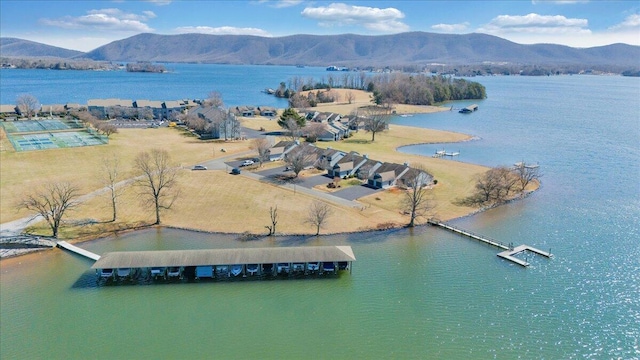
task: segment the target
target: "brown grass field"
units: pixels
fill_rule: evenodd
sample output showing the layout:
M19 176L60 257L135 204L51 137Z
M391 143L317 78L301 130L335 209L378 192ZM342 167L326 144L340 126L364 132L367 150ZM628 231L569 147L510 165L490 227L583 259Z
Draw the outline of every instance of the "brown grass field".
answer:
M0 207L2 224L31 214L16 210L16 205L26 193L49 181L69 181L78 187L82 195L101 188L102 161L107 156L119 157L124 178L134 177L133 160L140 152L156 148L168 150L175 165L182 167L179 179L180 196L172 209L162 214L163 225L217 232L267 234L265 226L270 224L269 208L278 206L277 234L313 234L316 230L304 221L310 205L317 200L310 196L242 176L231 176L223 170L195 171L189 170L192 165L223 155L221 148L226 150L225 156L249 152L250 141L223 142L203 142L178 129L160 128L156 129L122 129L111 137L109 145L27 152L15 152L8 141L4 139L0 159ZM469 195L473 188L473 178L488 169L482 166L400 153L397 148L408 144L465 141L468 135L441 131L392 125L388 131L376 134L375 142L371 142L371 134L361 131L345 141L315 144L321 147L329 146L346 151L356 151L382 161L423 165L438 181L431 195L436 206L430 215L444 220L467 215L476 209L453 205L455 199ZM78 240L107 234L113 231L150 223L154 220L153 212L140 203L135 188L127 187L119 200L118 219L117 223L106 223L110 216L109 198L97 196L85 202L66 217L67 221L91 219L99 222L94 225L75 226L67 225L61 230L61 237L72 240ZM403 194L400 190L387 190L359 200L363 207L353 208L330 204L333 212L321 233L332 233L361 231L390 225L401 226L408 222L408 216L403 215L400 204ZM244 126L277 130L277 121L258 118L242 120ZM43 222L34 229L38 233L49 234Z

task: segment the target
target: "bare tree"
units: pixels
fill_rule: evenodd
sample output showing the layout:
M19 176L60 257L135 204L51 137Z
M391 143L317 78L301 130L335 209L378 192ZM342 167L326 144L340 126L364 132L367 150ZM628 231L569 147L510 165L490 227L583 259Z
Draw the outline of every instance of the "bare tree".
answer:
M405 190L402 204L404 211L410 214L410 219L408 227L414 227L416 219L424 216L434 208L434 205L432 199L425 186L432 181L431 176L427 174L422 167L417 167L409 170L408 174L404 177L406 190Z
M309 166L313 164L314 159L314 155L309 147L306 146L301 149L294 148L292 151L285 156L285 163L294 173L296 178L300 172Z
M271 147L270 141L265 138L254 138L250 146L251 149L257 151L259 160L260 166L262 166L263 162L267 160L269 150Z
M116 126L112 124L106 123L96 123L97 129L97 130L103 133L108 138L113 134L118 132L118 130Z
M374 142L376 133L384 131L388 128L388 125L390 117L390 113L388 108L381 107L377 106L370 106L365 108L363 122L365 131L372 133L372 142Z
M539 166L528 166L523 163L515 167L514 172L518 177L519 181L518 180L519 190L523 192L530 183L534 181L538 181L542 175L539 170Z
M517 176L509 169L505 167L497 167L489 170L477 178L475 186L476 192L462 201L462 203L470 205L482 205L486 203L498 203L506 201L514 189L519 180Z
M327 128L327 124L323 123L316 122L312 122L307 125L304 129L304 133L305 133L307 137L307 141L312 142L313 142L317 141L318 137L324 133Z
M311 205L308 213L305 222L315 226L316 230L316 234L314 235L319 235L320 229L325 225L328 218L332 213L331 207L327 204L323 202L318 201L314 201Z
M355 99L355 94L351 91L347 91L346 94L346 99L348 102L348 104L352 104L352 103Z
M40 109L40 105L38 99L32 95L28 94L23 94L18 96L16 105L22 116L26 116L29 119L36 115L37 111Z
M136 180L135 185L140 187L140 193L143 203L154 206L156 218L155 224L160 224L160 214L161 210L169 210L180 193L176 188L177 184L178 169L170 164L170 157L168 152L164 150L153 149L149 152L145 152L139 153L135 159L135 168L143 174Z
M51 229L53 237L57 238L62 219L65 213L78 205L77 201L78 193L77 187L67 182L51 182L44 185L41 189L37 190L30 194L26 195L24 199L19 203L18 208L21 208L36 212L38 215L43 217Z
M274 208L275 207L270 207L270 215L271 225L265 226L269 231L269 236L274 235L276 230L276 226L278 221L277 206Z
M207 99L205 101L205 105L216 107L222 107L225 105L224 104L221 93L217 91L211 91L208 95Z
M102 159L102 182L108 190L108 195L110 200L112 211L112 218L111 222L115 222L117 218L117 201L122 193L122 187L118 188L118 184L120 177L120 165L118 157L114 155L110 157L106 157Z

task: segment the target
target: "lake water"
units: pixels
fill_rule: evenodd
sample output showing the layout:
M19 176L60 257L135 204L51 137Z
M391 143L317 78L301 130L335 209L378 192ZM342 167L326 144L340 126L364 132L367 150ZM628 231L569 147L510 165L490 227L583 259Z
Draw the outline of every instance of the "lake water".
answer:
M287 100L274 97L263 92L266 88L276 89L280 83L296 76L303 78L326 79L330 76L337 80L338 73L327 72L324 68L311 67L299 68L291 66L235 66L211 64L167 64L168 73L134 73L123 71L73 71L22 69L0 69L0 82L2 90L0 94L0 104L15 104L17 97L23 94L32 94L43 104L58 104L75 103L86 104L89 99L118 98L136 100L144 99L155 100L204 99L212 91L220 91L226 106L249 105L260 106L287 107Z
M86 243L81 246L98 253L127 250L350 244L357 258L352 272L335 279L139 286L96 287L90 261L58 250L0 262L0 353L3 359L24 358L68 359L75 358L334 358L357 359L384 358L473 358L628 359L640 356L640 78L577 76L536 78L522 77L474 78L487 87L488 99L476 102L480 110L469 115L448 112L393 119L397 123L457 131L476 135L478 140L452 145L423 145L407 147L401 150L430 156L438 148L462 152L458 160L490 165L509 165L519 161L538 163L544 175L541 189L527 199L453 222L457 225L508 243L526 244L555 253L553 260L528 255L531 266L526 269L496 257L497 249L432 227L362 234L241 242L230 236L213 235L165 229L149 230ZM254 89L246 86L243 95L222 93L225 99L238 97L238 103L254 103L259 90L285 79L278 79ZM108 89L114 97L135 98L132 93ZM5 90L5 74L3 69L2 94ZM50 102L66 102L57 96Z

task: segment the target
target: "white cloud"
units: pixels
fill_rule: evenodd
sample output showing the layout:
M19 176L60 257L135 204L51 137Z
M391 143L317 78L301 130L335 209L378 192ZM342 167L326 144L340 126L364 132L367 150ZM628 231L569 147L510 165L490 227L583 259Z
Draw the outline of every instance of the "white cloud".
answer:
M156 5L161 6L168 5L173 1L169 0L143 0L147 2L153 3Z
M250 3L256 4L260 5L265 4L271 7L276 8L285 8L295 6L303 2L301 1L303 0L278 0L274 1L268 0L259 0L255 1L251 1Z
M216 35L250 35L268 37L272 36L266 31L261 29L255 28L241 28L225 26L221 27L195 26L189 26L185 27L179 27L174 30L177 33L183 34L186 33L198 33Z
M378 32L393 33L408 31L410 27L401 21L405 16L402 12L394 8L388 8L384 9L368 7L347 5L342 3L333 3L325 7L307 7L301 12L302 16L320 21L319 25L327 27L348 25L351 26L361 26L369 30Z
M477 29L477 32L490 34L520 42L527 38L544 39L549 39L542 42L556 42L553 37L560 36L570 36L575 37L591 35L591 31L587 28L588 22L586 19L572 19L559 15L551 16L532 13L524 16L500 15L491 20L491 22Z
M485 33L501 37L522 44L549 43L560 44L575 47L589 47L607 45L615 43L625 43L633 45L640 45L640 15L630 15L621 23L611 27L605 31L595 32L588 28L588 19L568 18L560 15L546 16L533 13L523 16L500 15L487 24L477 29L476 32Z
M82 29L103 30L127 32L149 32L154 30L145 23L148 19L155 17L154 13L150 11L146 11L140 14L127 13L115 8L107 8L109 9L91 10L87 11L87 15L76 17L68 16L57 19L40 19L41 24L68 29Z
M622 30L640 30L640 14L632 14L627 17L623 22L610 27L609 30L613 31ZM640 36L640 32L639 35L637 36Z
M439 32L446 33L461 33L468 32L470 24L467 22L463 22L465 23L453 24L438 24L431 26L431 30L432 29Z

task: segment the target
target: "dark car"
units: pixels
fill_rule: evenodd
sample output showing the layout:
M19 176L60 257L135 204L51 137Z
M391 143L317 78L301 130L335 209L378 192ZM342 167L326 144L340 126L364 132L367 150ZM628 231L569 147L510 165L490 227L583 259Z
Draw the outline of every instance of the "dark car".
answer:
M231 174L235 175L239 175L241 172L242 171L238 168L233 168L231 172Z

